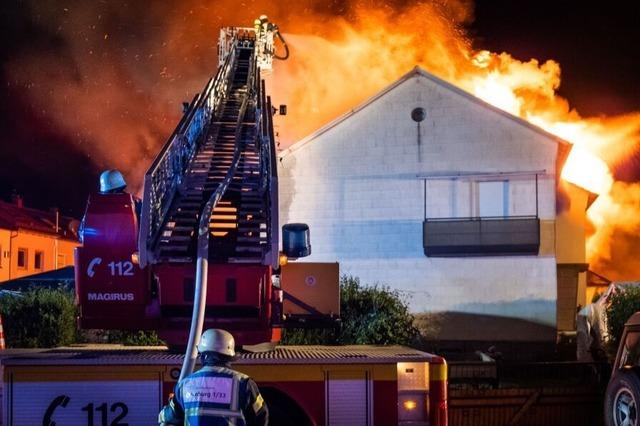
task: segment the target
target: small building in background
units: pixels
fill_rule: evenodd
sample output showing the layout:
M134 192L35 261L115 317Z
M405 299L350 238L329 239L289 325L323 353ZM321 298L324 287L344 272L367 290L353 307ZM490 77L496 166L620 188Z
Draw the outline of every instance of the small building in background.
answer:
M555 341L558 332L575 330L576 307L584 302L586 264L585 257L585 217L590 198L586 191L561 180L560 172L572 145L523 120L494 107L417 67L363 104L280 153L279 167L281 223L307 222L311 229L312 254L308 261L340 262L341 273L359 277L363 283L387 285L405 295L412 311L422 317L432 338L443 340L516 341Z
M45 211L24 207L22 197L15 196L12 203L0 201L0 283L30 275L58 269L68 266L73 265L74 259L73 252L75 247L79 246L78 233L79 220L60 215L56 210Z

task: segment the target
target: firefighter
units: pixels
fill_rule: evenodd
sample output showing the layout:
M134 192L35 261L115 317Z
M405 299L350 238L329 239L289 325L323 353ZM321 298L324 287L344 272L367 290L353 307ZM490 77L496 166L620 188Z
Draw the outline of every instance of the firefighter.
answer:
M113 169L104 171L100 176L100 194L126 194L125 190L127 185L121 172L117 170ZM133 195L133 197L135 212L139 223L142 207L142 201L137 196Z
M121 172L112 168L111 170L106 170L100 174L99 183L100 194L106 195L113 194L124 194L127 184ZM139 222L142 206L141 200L133 195L135 212ZM85 224L85 217L82 218L78 233L80 242L84 244Z
M123 193L127 185L122 174L117 170L105 170L100 176L100 193L104 194L117 193Z
M158 421L160 425L179 425L202 426L235 425L262 426L268 424L268 410L255 382L247 376L231 369L229 365L235 354L235 344L233 336L228 331L217 329L209 329L204 332L197 347L203 367L198 371L186 377L175 385L175 393L160 413Z

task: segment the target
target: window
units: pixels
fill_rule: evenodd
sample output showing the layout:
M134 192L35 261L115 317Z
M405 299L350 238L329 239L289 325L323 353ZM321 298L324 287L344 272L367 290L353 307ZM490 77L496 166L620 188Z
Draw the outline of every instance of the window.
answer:
M538 217L537 174L508 174L509 178L496 174L485 173L476 175L455 175L450 177L439 175L425 179L424 196L423 248L426 256L480 256L533 255L539 253L540 239L540 225Z
M27 269L27 265L28 253L27 249L23 248L19 248L18 250L17 257L17 267L20 269Z
M633 367L640 365L640 332L635 331L631 331L626 334L626 337L624 343L623 351L621 355L620 366Z
M34 268L37 270L43 270L44 268L44 252L40 251L36 251L35 253L34 260Z
M480 181L478 184L478 200L479 204L478 213L478 217L499 217L508 216L508 181Z

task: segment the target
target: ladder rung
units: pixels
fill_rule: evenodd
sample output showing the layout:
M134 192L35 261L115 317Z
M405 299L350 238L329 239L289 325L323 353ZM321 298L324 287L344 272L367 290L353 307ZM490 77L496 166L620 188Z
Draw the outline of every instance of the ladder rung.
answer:
M174 226L172 227L167 227L167 230L174 232L185 231L193 231L195 227L191 226Z
M168 244L161 244L160 249L162 251L187 251L188 249L188 245L180 245L172 244L174 245Z
M260 242L258 243L265 242L266 244L266 238L256 237L250 237L242 236L238 236L237 239L238 242Z
M236 247L236 249L237 252L261 252L263 251L263 247L245 246L240 246Z
M229 257L228 260L231 263L261 263L263 258L259 257L245 257L247 258L239 257Z
M234 229L238 228L238 225L234 222L227 223L221 222L216 222L214 223L210 223L209 229Z
M168 236L168 240L164 240L162 241L174 242L187 241L191 241L193 237L189 236L185 236L173 235L169 237Z

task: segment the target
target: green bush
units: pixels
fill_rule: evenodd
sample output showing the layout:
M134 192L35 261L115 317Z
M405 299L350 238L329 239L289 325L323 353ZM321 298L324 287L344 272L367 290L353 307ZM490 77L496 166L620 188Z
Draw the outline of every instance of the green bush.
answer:
M157 335L155 331L101 330L85 331L79 331L76 324L77 310L74 300L74 292L64 289L44 289L40 288L0 298L0 308L7 347L36 348L44 348L68 345L75 343L112 343L133 346L149 346L164 345Z
M419 336L419 331L413 324L414 318L410 313L406 304L399 292L383 286L362 286L358 278L343 276L340 283L341 311L341 326L334 329L288 329L283 331L282 344L394 344L411 345L415 344Z
M0 298L0 311L3 321L3 326L7 347L51 347L70 344L76 341L76 310L73 293L68 291L51 289L33 289L23 293Z
M612 348L617 348L624 329L624 325L631 315L640 310L640 287L628 287L619 290L610 297L608 301L607 314L607 328L609 335L609 342Z

